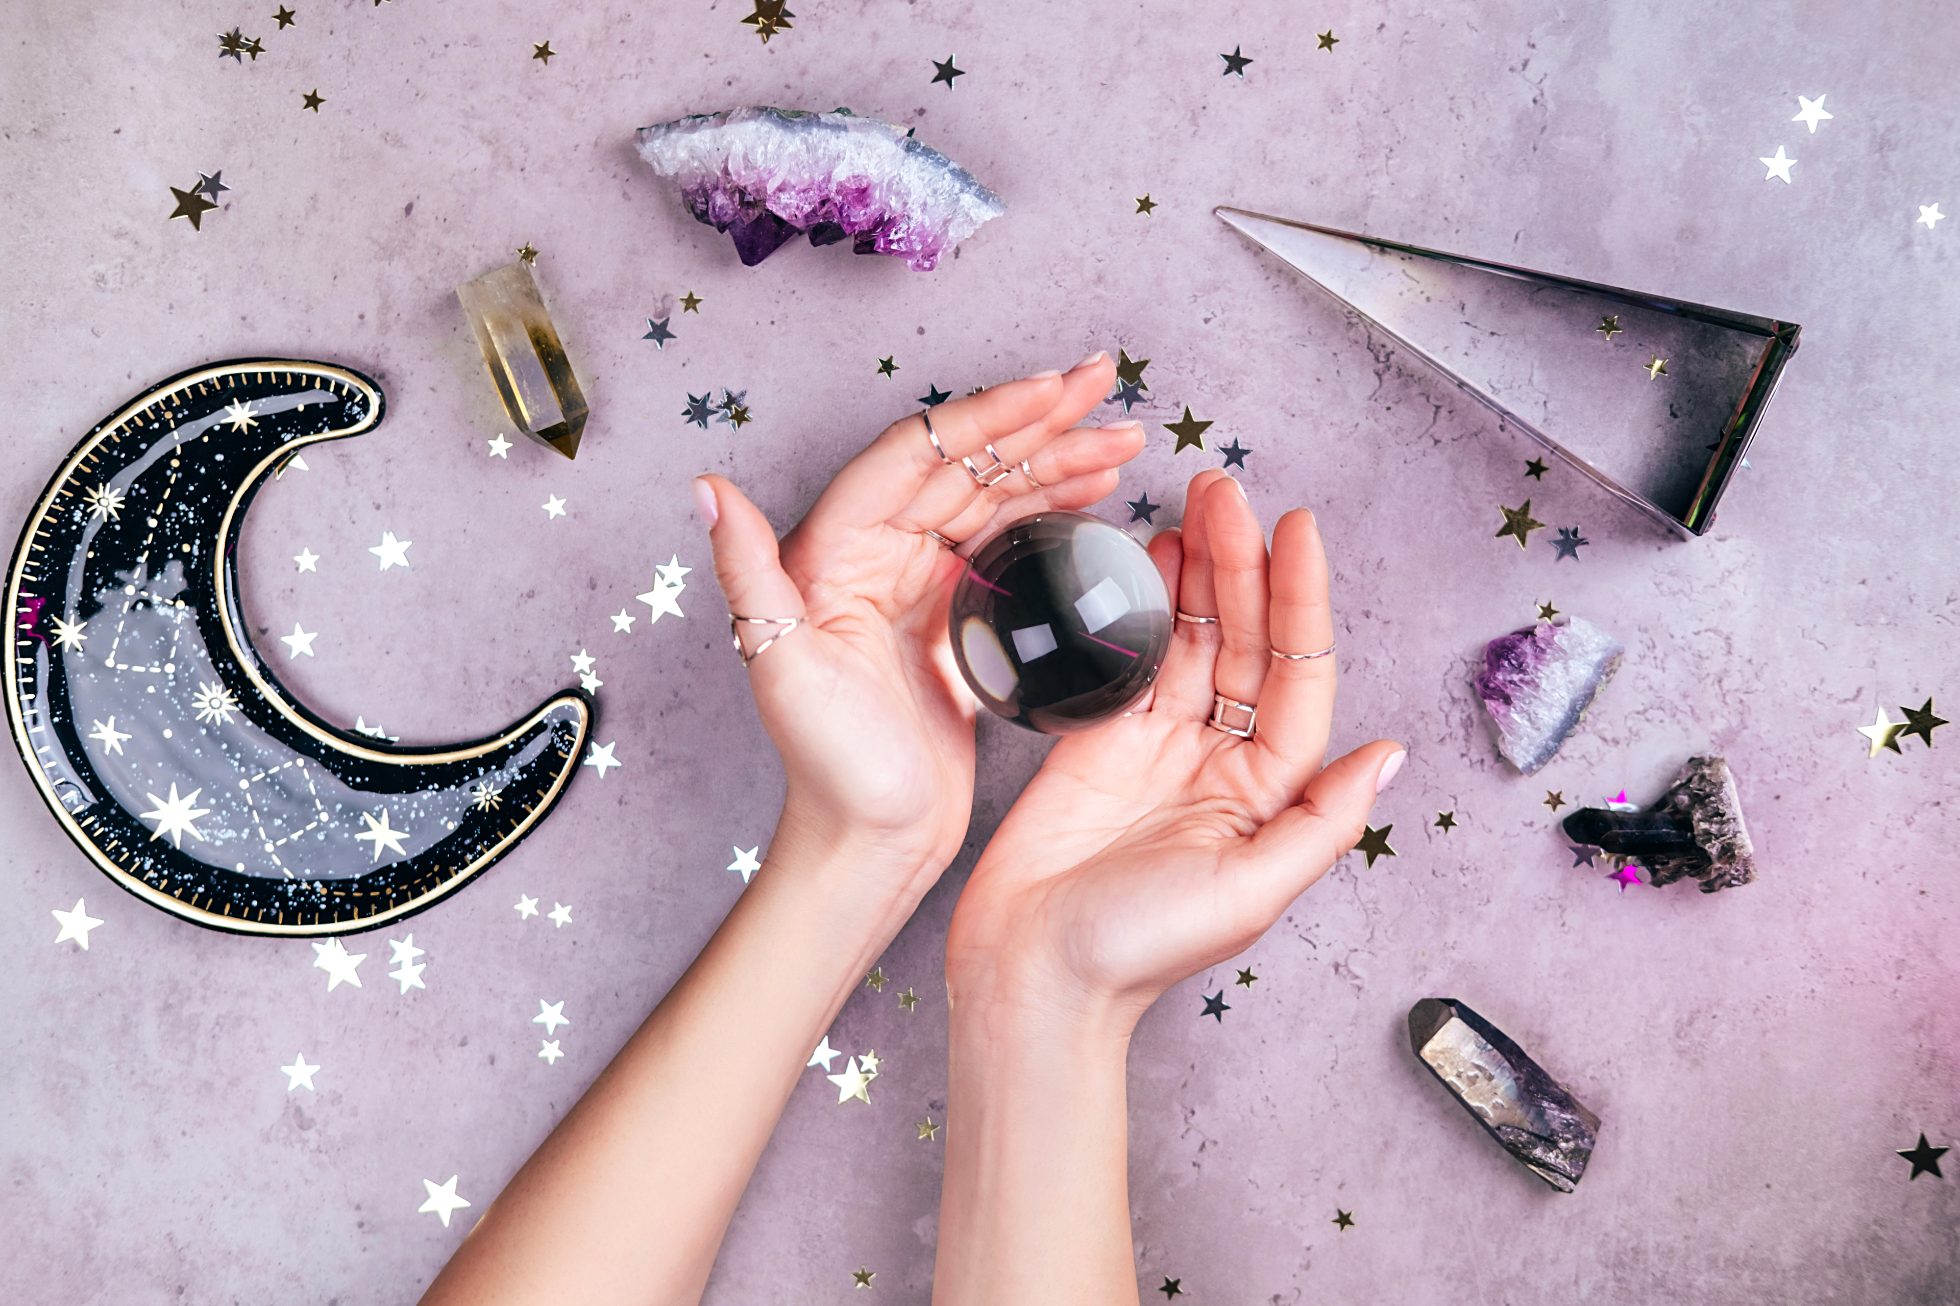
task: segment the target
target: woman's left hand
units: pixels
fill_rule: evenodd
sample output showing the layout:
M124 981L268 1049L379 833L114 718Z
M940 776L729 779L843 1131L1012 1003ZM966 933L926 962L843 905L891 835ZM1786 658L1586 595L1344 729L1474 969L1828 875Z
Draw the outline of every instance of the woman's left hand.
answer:
M748 669L760 716L783 758L788 789L778 838L809 838L831 848L846 843L891 866L912 868L919 893L956 854L967 826L973 790L975 702L950 658L946 609L963 561L925 533L928 528L960 544L986 533L992 524L1044 510L1089 506L1116 488L1119 467L1144 445L1140 424L1071 429L1110 393L1114 367L1102 352L1063 374L1047 373L999 385L894 422L838 473L802 521L781 541L760 511L727 479L711 474L696 479L698 502L711 527L716 572L735 615L799 620ZM989 444L1011 473L987 487L960 462L967 456L983 471L993 465ZM742 647L750 651L782 627L741 623ZM929 439L926 416L949 463Z

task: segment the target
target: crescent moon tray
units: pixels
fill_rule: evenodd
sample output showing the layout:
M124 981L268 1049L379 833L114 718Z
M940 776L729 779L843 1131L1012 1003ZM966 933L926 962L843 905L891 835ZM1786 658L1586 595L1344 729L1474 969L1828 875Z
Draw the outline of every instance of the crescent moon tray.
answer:
M591 723L592 702L576 689L557 694L502 732L468 744L405 748L339 728L316 716L284 689L251 643L237 585L236 548L246 507L266 475L302 446L370 432L383 417L382 391L356 371L318 362L261 360L218 363L183 373L134 398L88 433L61 466L29 515L6 576L7 713L13 737L42 796L77 846L122 887L155 906L207 927L269 935L326 935L373 927L417 911L452 893L508 851L553 805L575 766Z

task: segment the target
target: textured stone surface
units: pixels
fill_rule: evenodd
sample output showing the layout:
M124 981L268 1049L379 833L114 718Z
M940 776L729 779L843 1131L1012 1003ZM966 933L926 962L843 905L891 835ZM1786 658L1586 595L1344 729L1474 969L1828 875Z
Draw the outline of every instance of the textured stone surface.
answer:
M934 382L951 391L1121 344L1150 363L1150 448L1121 491L1171 503L1202 459L1161 433L1184 403L1253 450L1244 479L1263 514L1310 503L1328 536L1343 652L1337 748L1391 734L1412 753L1375 819L1394 821L1397 858L1336 868L1244 960L1261 978L1219 1025L1197 1013L1232 970L1193 978L1147 1015L1133 1046L1131 1143L1140 1274L1181 1276L1190 1302L1939 1303L1960 1277L1960 1183L1906 1179L1894 1149L1960 1134L1960 878L1952 874L1952 741L1872 758L1854 727L1955 683L1950 330L1960 315L1960 219L1914 227L1918 203L1960 212L1950 124L1960 118L1946 7L1919 0L1874 11L1813 0L1765 11L1533 3L1336 5L1288 22L1213 6L818 6L763 49L735 6L591 6L307 5L257 62L217 61L213 34L247 18L177 1L15 6L0 91L0 161L14 178L0 379L9 435L0 517L18 522L59 458L112 403L187 363L270 350L347 360L388 386L387 428L290 471L256 500L240 546L248 612L266 641L304 617L318 654L280 669L320 712L426 742L488 730L562 683L581 645L600 658L599 725L624 767L573 781L560 808L509 860L414 927L429 989L398 997L374 940L360 990L328 991L307 947L198 932L124 897L68 848L17 764L0 764L1 1300L149 1303L407 1300L698 948L741 889L729 849L766 839L780 788L689 512L688 476L723 469L787 527L845 456ZM1520 476L1532 448L1420 366L1370 343L1211 215L1221 201L1801 320L1806 338L1711 538L1678 543L1574 475ZM944 1107L942 930L968 863L1047 744L1007 723L986 722L971 845L884 960L920 1010L863 989L831 1037L885 1058L872 1107L842 1110L816 1073L798 1092L725 1247L711 1303L852 1302L849 1269L877 1269L877 1304L925 1301L941 1154L911 1123ZM634 155L637 125L744 100L845 105L908 125L998 189L1010 207L932 273L800 246L749 270ZM1406 1166L1403 1124L1447 1109L1404 1041L1413 993L1464 993L1577 1077L1611 1132L1574 1197L1556 1196L1462 1121ZM1544 795L1657 794L1692 752L1725 754L1743 777L1765 879L1745 894L1621 892L1572 860ZM1584 729L1531 781L1495 758L1469 682L1483 641L1551 601L1612 628L1630 656ZM593 411L576 464L526 442L487 459L500 412L451 291L528 240ZM608 623L673 552L692 567L681 620L615 637ZM1527 492L1539 518L1593 540L1577 562L1489 536ZM233 190L197 233L167 220L173 187L220 166ZM757 420L738 431L682 425L688 391L746 389ZM414 1209L452 1171L474 1207L447 1229ZM537 1000L566 1000L565 1061L537 1060ZM690 287L706 300L660 352L639 336ZM78 952L48 916L83 895L104 924ZM411 569L378 573L368 550L386 529L414 542ZM516 918L520 893L573 905L572 926ZM1838 114L1813 137L1790 119L1801 91ZM278 1072L299 1050L321 1067L311 1096ZM1799 160L1791 187L1761 179L1779 141ZM967 77L931 87L931 60L956 52ZM1243 81L1218 74L1235 42L1257 59Z

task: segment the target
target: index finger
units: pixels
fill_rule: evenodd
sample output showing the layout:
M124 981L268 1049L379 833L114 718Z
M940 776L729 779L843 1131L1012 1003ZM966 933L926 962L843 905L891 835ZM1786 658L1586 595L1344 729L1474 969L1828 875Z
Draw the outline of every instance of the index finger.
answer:
M1325 553L1313 514L1302 507L1287 512L1275 526L1270 567L1270 664L1265 681L1255 740L1262 748L1262 770L1269 771L1275 786L1295 794L1319 768L1329 738L1337 678L1333 650L1335 638Z

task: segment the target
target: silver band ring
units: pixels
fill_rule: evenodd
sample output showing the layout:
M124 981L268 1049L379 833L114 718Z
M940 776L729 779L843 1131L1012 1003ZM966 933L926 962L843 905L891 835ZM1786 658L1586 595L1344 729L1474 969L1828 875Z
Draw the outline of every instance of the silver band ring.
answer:
M1206 724L1217 730L1244 739L1252 738L1256 728L1256 705L1245 703L1215 692L1213 706Z
M922 533L934 540L949 550L957 549L957 542L930 528L924 528Z
M1034 488L1045 488L1044 483L1040 482L1031 470L1028 459L1024 458L1019 462L1019 469Z
M1269 650L1273 657L1291 661L1300 661L1317 659L1330 655L1335 651L1336 645L1331 643L1326 648L1312 652L1302 653L1283 652L1277 649Z
M1193 624L1217 624L1219 618L1215 616L1202 616L1189 613L1181 609L1175 609L1175 619Z
M934 430L928 410L922 409L919 414L923 420L926 433L933 449L943 463L950 465L955 461L948 456Z
M970 455L962 457L960 461L976 482L983 488L990 488L1012 472L1013 467L1003 461L992 445L988 443L983 446L988 456L993 460L990 466L983 468L976 465Z
M730 612L731 641L745 668L777 641L802 624L804 617L775 618L742 616ZM740 638L739 623L744 623L775 626L780 628L763 640L752 650L745 650Z

